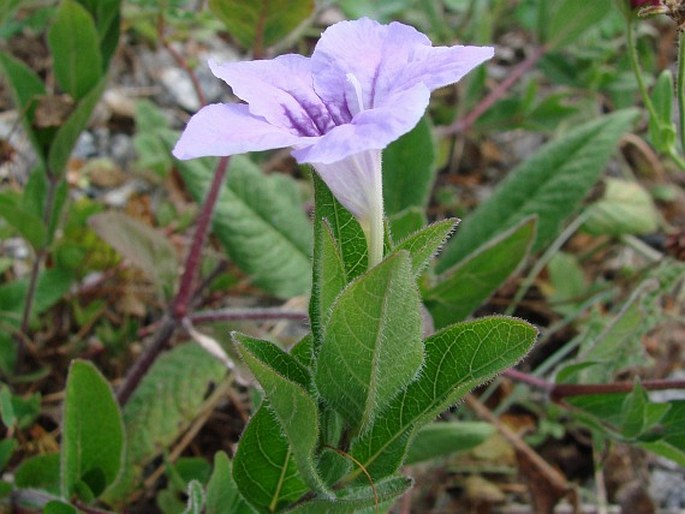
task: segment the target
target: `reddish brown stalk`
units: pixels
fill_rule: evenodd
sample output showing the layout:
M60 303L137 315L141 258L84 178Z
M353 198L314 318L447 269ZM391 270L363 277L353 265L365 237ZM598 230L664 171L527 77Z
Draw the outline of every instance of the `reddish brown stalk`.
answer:
M192 300L196 277L201 263L202 251L210 229L212 216L228 169L229 157L224 157L219 160L211 183L198 218L196 227L186 260L178 290L152 340L127 374L117 392L117 398L122 407L127 402L137 386L161 352L167 345L187 314ZM187 64L183 57L170 47L164 36L164 18L160 15L158 27L162 44L174 58L180 67L187 72L192 82L201 105L206 105L205 96L193 71Z
M556 384L537 377L514 369L505 370L503 374L508 377L519 382L525 383L535 388L540 389L548 393L554 402L558 402L567 397L585 395L601 394L624 393L628 393L632 391L635 384L627 381L602 384ZM644 389L650 391L674 389L685 389L685 380L654 379L641 381L640 384Z
M468 131L477 120L497 101L503 97L513 85L521 79L528 71L534 67L547 51L547 47L543 45L537 48L523 61L516 66L500 84L499 84L465 116L457 120L452 124L447 126L439 127L435 130L440 136L444 136Z

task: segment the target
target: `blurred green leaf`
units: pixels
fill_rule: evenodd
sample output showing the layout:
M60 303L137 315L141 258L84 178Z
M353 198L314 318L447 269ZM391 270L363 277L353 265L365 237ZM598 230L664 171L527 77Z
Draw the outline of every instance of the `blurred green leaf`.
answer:
M425 426L420 429L412 441L404 465L411 465L420 462L446 456L452 453L469 450L482 443L495 432L493 425L483 422L475 422L460 421L456 422L436 422Z
M427 220L425 210L417 207L410 207L388 217L390 234L393 241L400 241L408 237L421 229L427 224Z
M69 289L73 280L73 275L70 271L59 268L53 268L44 271L39 275L33 304L32 315L34 317L45 311L58 302ZM26 278L0 285L0 320L18 327L20 323L28 288L28 279Z
M409 255L405 250L387 258L381 263L353 281L338 297L333 306L323 334L324 343L318 354L315 379L318 390L326 404L339 411L354 428L365 429L399 391L413 379L421 366L423 358L423 347L421 342L422 322L419 312L419 299Z
M56 452L25 458L14 471L15 483L16 487L44 490L51 494L59 495L61 486L60 481L60 454Z
M411 257L412 270L415 275L420 275L429 264L431 260L445 243L452 232L457 225L458 220L452 218L440 221L432 224L420 230L404 239L395 247L394 252L398 252L404 250L408 251Z
M120 11L121 0L76 0L84 7L85 7L94 19L98 35L99 45L103 62L103 73L107 68L109 63L117 47L119 39L119 33L121 20Z
M233 156L229 167L227 183L221 192L213 217L213 231L230 256L242 270L252 277L256 285L277 296L287 298L308 292L311 284L311 269L312 235L311 226L300 202L294 203L289 195L284 195L282 178L268 177L245 156ZM213 173L213 160L180 161L176 163L186 185L196 201L201 202L210 183ZM167 142L173 146L176 137Z
M559 251L550 260L547 266L548 275L551 288L547 296L553 307L557 312L564 314L570 314L575 312L577 304L582 301L583 295L587 293L588 286L583 269L574 255Z
M44 508L43 514L78 514L78 510L70 504L59 500L52 500L47 503Z
M593 235L604 235L617 236L631 234L639 235L651 233L657 231L659 224L659 214L649 193L637 182L608 178L606 182L606 187L603 197L588 208L589 216L583 225L583 229Z
M115 249L123 256L144 272L148 279L154 283L162 295L169 299L173 293L178 271L178 261L175 249L167 237L153 228L123 213L111 211L97 214L91 217L89 221L90 226L101 238Z
M2 472L8 463L11 458L13 453L17 446L16 440L12 438L4 438L0 443L0 472Z
M110 503L118 503L124 501L139 484L145 465L171 443L186 429L199 413L210 385L219 383L226 374L226 367L197 344L187 343L176 347L160 356L147 373L127 403L123 412L127 443L124 473L113 489L109 491L106 500Z
M424 293L424 301L438 328L463 320L492 295L512 273L518 269L527 257L536 234L537 219L533 216L526 218L516 226L500 234L476 249L472 253L441 275L433 288Z
M637 112L633 110L623 110L600 118L577 127L545 146L511 172L498 186L495 192L463 220L454 236L443 252L437 266L437 272L443 272L464 258L485 239L490 239L503 230L516 225L530 215L538 215L537 235L531 251L537 251L543 248L556 237L565 219L573 213L599 177L615 148L620 137L629 129Z
M225 452L221 451L215 454L214 459L214 469L207 488L206 495L206 514L251 514L255 512L242 498L233 479L232 470L232 464Z
M23 396L12 394L8 386L4 384L0 384L0 414L4 425L8 428L21 429L25 429L31 426L39 416L41 411L41 393L35 393Z
M528 323L515 319L503 317L491 317L453 325L429 337L425 342L426 354L420 376L390 402L388 406L377 418L372 426L357 439L352 442L350 454L362 464L375 481L395 472L402 463L410 440L416 429L429 422L479 384L486 382L503 370L513 365L523 357L534 343L537 333L536 329ZM358 467L351 473L360 481L365 479Z
M674 79L670 70L666 69L661 72L652 90L651 94L652 102L658 118L654 119L650 115L649 122L649 136L652 143L657 150L661 152L668 152L673 149L676 141L676 129L673 118Z
M669 403L670 409L666 413L661 420L661 437L658 441L641 443L641 446L657 454L665 457L677 463L681 466L685 466L685 400L677 400Z
M260 51L281 41L314 13L315 0L255 0L251 2L245 2L241 0L209 0L209 8L225 25L228 31L243 47Z
M65 172L68 161L72 151L81 133L85 128L97 103L98 103L107 83L107 78L105 77L88 91L82 99L77 103L76 107L64 123L59 128L55 134L50 146L47 161L47 165L50 172L57 175L61 175Z
M98 498L118 477L122 465L125 441L124 430L120 411L109 384L98 370L89 361L75 360L70 367L66 386L62 427L61 468L61 489L63 497L70 498L82 488L87 488L94 498Z
M98 36L93 18L88 11L75 0L62 0L54 22L48 33L48 42L53 59L53 67L56 78L62 89L76 100L83 99L96 85L102 76L103 69Z
M435 181L437 170L435 164L435 145L429 123L424 116L415 128L389 145L383 152L383 194L386 214L390 216L410 207L417 207L425 210Z
M575 0L559 0L550 11L547 33L549 39L546 43L554 49L575 42L585 32L597 26L604 17L611 12L614 7L612 0L595 0L580 4Z
M49 140L50 129L40 129L33 126L34 116L39 99L46 94L45 86L40 78L34 71L21 61L4 52L0 51L0 68L10 88L14 102L21 116L23 126L30 139L37 154L43 161L46 157Z
M0 217L4 218L6 222L16 229L19 234L36 250L40 249L47 240L47 230L41 217L26 209L20 204L19 198L15 195L10 194L10 191L2 191L0 194Z

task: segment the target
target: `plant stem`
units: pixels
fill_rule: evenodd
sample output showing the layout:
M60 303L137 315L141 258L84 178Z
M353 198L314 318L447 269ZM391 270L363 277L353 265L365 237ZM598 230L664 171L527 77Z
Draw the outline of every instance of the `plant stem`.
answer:
M659 118L648 92L644 79L638 56L637 49L635 42L633 24L634 17L631 15L626 16L626 26L628 53L629 59L638 84L638 88L640 92L643 102L649 113L650 118L653 122L658 124Z
M178 291L171 304L169 310L152 340L127 374L117 393L117 398L121 406L126 404L131 395L150 367L167 344L187 313L192 294L194 281L200 265L203 246L206 240L212 216L228 167L229 158L225 157L220 159L214 174L213 179L202 207L193 238L186 260L183 273Z
M212 322L225 321L260 320L291 320L302 321L306 320L308 315L306 311L301 311L290 309L285 309L278 307L273 308L242 308L226 309L198 312L189 315L190 320L195 324Z
M677 81L677 94L679 114L679 127L681 146L681 151L685 153L685 31L679 30L678 47L678 58Z
M47 239L37 251L32 267L26 294L20 329L20 333L24 335L28 333L29 325L37 288L38 278L43 262L46 258L51 240L50 234ZM52 223L52 217L59 181L49 170L46 174L48 179L48 185L42 219L44 224L48 231ZM24 356L25 350L24 339L21 337L17 339L17 365L20 369Z
M543 45L538 47L523 61L518 64L507 76L503 81L499 84L465 116L457 120L449 126L438 127L435 132L441 136L468 131L475 122L496 102L504 96L512 86L526 74L531 69L532 69L548 50L547 46Z
M373 208L370 214L369 241L369 268L373 267L380 263L383 259L384 241L384 215L383 192L382 176L380 158L377 167L377 173L374 173L374 184L372 185L374 194Z
M186 261L178 292L173 302L172 307L173 316L177 319L181 319L187 315L192 289L201 260L203 247L207 238L214 209L218 199L228 169L229 157L224 157L219 160L209 189L198 218L195 232Z

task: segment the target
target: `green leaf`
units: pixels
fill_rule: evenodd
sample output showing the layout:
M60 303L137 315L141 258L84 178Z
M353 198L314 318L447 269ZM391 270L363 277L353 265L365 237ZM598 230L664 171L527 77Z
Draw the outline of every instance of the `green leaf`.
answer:
M176 251L167 237L155 229L123 213L111 211L97 214L90 217L89 222L90 226L101 238L142 271L150 281L154 283L163 295L169 298L173 292L178 272L178 261Z
M438 272L443 272L466 256L484 240L490 239L503 230L515 226L530 215L538 215L537 235L532 250L537 251L549 244L557 235L564 220L574 212L601 174L619 139L629 128L635 116L635 110L623 110L576 127L557 140L547 144L508 175L495 192L461 223L457 232L443 252L437 266Z
M490 297L504 281L516 271L524 261L535 238L537 219L533 216L525 219L520 223L477 248L469 255L439 277L436 285L424 294L425 302L438 328L463 320Z
M409 207L417 207L425 211L436 176L437 169L435 165L435 144L428 119L424 117L413 129L388 146L383 152L383 193L386 215L391 216Z
M306 389L309 385L309 378L306 371L296 359L270 342L257 340L234 332L233 338L237 345L241 356L261 385L278 420L286 436L301 475L312 489L318 493L329 495L315 467L314 454L318 444L319 432L317 403L309 394Z
M583 229L593 235L601 235L618 236L630 234L641 235L657 231L659 224L659 214L649 193L637 182L608 178L606 182L606 187L603 197L588 208L589 216L583 225Z
M39 76L28 66L4 52L0 51L0 68L10 88L14 102L21 117L24 129L29 136L38 156L44 160L46 156L46 143L49 130L36 128L32 125L36 108L38 104L38 99L46 94L45 86Z
M353 427L364 429L398 392L414 378L421 365L423 357L423 348L421 343L422 323L419 312L420 305L408 252L403 251L390 257L350 284L336 300L323 335L324 343L319 351L315 378L319 393L328 404L340 412Z
M58 82L62 89L76 100L81 99L94 88L102 76L102 58L99 47L98 36L93 18L76 0L62 0L54 22L48 33L48 42L53 59L53 69Z
M491 424L483 422L474 422L461 421L457 422L437 422L422 427L416 434L411 444L404 465L410 465L448 455L452 453L469 450L482 443L495 432L494 428Z
M160 356L150 369L134 392L124 408L124 423L126 430L127 441L125 471L113 490L109 491L107 499L109 503L122 501L139 485L145 465L177 439L193 421L201 410L209 387L222 381L226 374L225 366L198 345L189 342L176 347Z
M402 464L410 438L416 429L429 422L479 384L486 382L503 370L515 364L525 355L535 341L537 330L528 323L515 319L503 317L491 317L454 325L435 334L425 341L426 359L419 378L410 384L377 418L372 427L353 443L350 452L366 469L375 480L391 475ZM366 480L358 468L351 473L360 480Z
M328 500L324 499L316 499L308 501L287 512L294 514L353 514L361 512L365 509L373 508L369 512L381 512L375 508L382 504L397 499L411 487L412 483L411 479L406 477L393 477L379 482L373 488L369 486L361 487L350 487L343 489L335 499Z
M75 0L62 0L54 21L48 33L48 45L52 55L54 72L61 89L77 100L85 96L98 82L102 76L102 58L99 47L98 36L93 18L88 11Z
M658 151L666 153L673 149L676 141L676 130L673 117L674 79L670 70L665 69L660 74L652 90L652 102L658 117L657 119L649 118L649 136L652 143Z
M415 275L420 275L447 240L457 224L457 220L453 219L446 219L428 226L403 239L394 249L395 252L403 250L408 251L411 257L412 270Z
M100 496L105 489L115 481L121 468L125 442L123 425L118 405L106 380L90 362L75 360L70 367L66 385L62 431L61 464L61 489L63 497L69 498L82 487L87 487L94 497Z
M34 317L47 310L59 301L68 291L72 283L73 276L70 271L59 268L45 270L39 275L32 313ZM8 323L12 326L19 326L28 287L28 279L22 279L0 285L0 321Z
M107 78L105 77L93 86L78 103L76 107L67 120L59 127L50 146L47 161L48 168L52 173L60 175L64 173L67 164L72 151L81 133L85 128L97 103L98 103L107 83Z
M638 436L644 431L646 423L646 406L650 402L646 392L638 381L634 387L631 393L627 395L623 403L623 421L621 426L621 430L625 438L632 439Z
M14 473L15 484L17 488L43 490L54 495L59 495L61 487L60 470L60 454L56 452L34 456L24 459Z
M681 466L685 466L685 400L675 400L670 403L670 409L666 413L661 420L662 437L658 441L646 443L641 443L640 446L669 459L677 463Z
M316 312L317 325L315 332L320 333L321 329L327 322L330 313L330 309L339 294L349 282L342 256L327 220L323 220L317 234L320 239L317 246L318 254L314 264L314 277L316 292L312 291L310 302L310 309ZM311 304L318 301L318 305Z
M314 0L257 0L250 2L246 2L239 0L209 0L209 8L225 25L229 33L245 48L261 50L280 42L291 32L314 13Z
M0 443L0 472L2 472L8 463L11 458L13 453L17 446L16 440L12 438L4 438Z
M107 69L109 63L118 45L120 25L121 20L120 11L121 0L76 0L84 7L85 7L94 19L98 35L99 45L103 60L102 66L103 72Z
M254 512L241 497L232 476L232 464L225 452L221 451L215 454L214 459L214 469L207 487L206 496L206 514L250 514Z
M47 230L41 218L23 207L19 202L16 196L9 194L9 191L0 192L0 217L4 218L7 223L17 230L35 250L41 248L47 239Z
M188 496L187 507L182 514L202 514L205 500L202 484L196 480L192 480L188 485L187 494Z
M548 45L554 49L574 42L587 30L597 26L604 17L611 12L613 5L612 0L594 0L579 6L576 0L560 0L551 10L552 14L550 19L547 33L549 37Z
M555 310L563 314L571 314L577 310L576 305L587 291L588 287L584 272L575 255L559 251L555 254L548 263L547 268L551 290L547 295L550 302Z
M324 320L328 315L330 306L342 288L350 281L365 271L367 264L367 247L365 235L356 219L337 201L321 178L314 173L313 180L315 194L314 225L313 275L309 311L314 342L316 349L321 345Z
M251 418L241 437L233 464L233 477L243 497L259 512L278 512L297 500L309 490L299 473L286 438L281 427L268 407L267 400Z
M427 223L426 215L424 210L416 207L410 207L389 217L390 232L393 241L400 241L407 238L414 233L422 229Z
M309 290L311 281L310 259L312 249L311 226L300 203L293 202L291 196L282 194L283 178L267 177L246 156L232 156L228 175L228 180L219 197L213 220L213 232L239 267L252 277L256 284L277 296L285 298L303 294ZM190 192L197 201L201 202L212 178L213 168L208 160L178 161L176 164Z
M58 500L52 500L47 503L44 508L43 514L78 514L79 511L73 506L71 504Z

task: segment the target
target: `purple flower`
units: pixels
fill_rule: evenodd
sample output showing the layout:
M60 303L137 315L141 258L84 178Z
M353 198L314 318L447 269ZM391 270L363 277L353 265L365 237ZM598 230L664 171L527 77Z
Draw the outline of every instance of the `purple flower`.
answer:
M386 25L365 18L355 21L342 21L324 31L310 58L292 54L283 55L271 60L210 64L213 73L230 85L235 95L247 103L207 105L191 118L173 152L178 159L186 159L204 156L219 156L291 146L298 163L311 163L340 202L358 218L368 232L381 230L380 250L382 254L382 202L381 151L390 143L412 129L419 121L427 108L431 91L459 80L472 69L493 56L493 48L468 46L434 47L426 36L409 26L396 22ZM376 254L371 261L380 260Z

